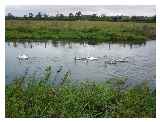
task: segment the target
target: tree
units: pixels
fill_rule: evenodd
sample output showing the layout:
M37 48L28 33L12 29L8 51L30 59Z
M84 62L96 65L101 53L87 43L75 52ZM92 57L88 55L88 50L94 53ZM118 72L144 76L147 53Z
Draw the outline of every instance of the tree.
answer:
M33 18L33 13L29 13L29 18Z
M92 14L92 17L97 17L97 15L96 14Z
M41 12L37 12L39 13L36 15L36 18L41 19L42 17L42 16Z
M27 15L24 15L24 19L27 19Z
M117 16L113 16L111 17L113 22L115 22L119 19L118 18Z
M96 19L97 17L97 15L95 14L93 14L91 15L92 19Z
M69 13L69 17L71 18L75 15L73 13Z
M83 15L82 14L81 11L77 11L79 12L76 12L75 16L79 17Z
M8 13L7 18L12 19L16 18L15 17L12 13Z
M45 14L43 16L45 19L49 17L47 16L49 15Z
M64 17L64 15L62 14L58 15L61 17Z

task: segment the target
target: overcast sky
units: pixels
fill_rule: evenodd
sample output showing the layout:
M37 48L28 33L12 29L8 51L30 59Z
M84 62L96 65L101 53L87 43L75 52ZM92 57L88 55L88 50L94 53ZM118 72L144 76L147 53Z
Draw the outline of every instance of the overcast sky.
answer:
M75 12L80 11L83 13L81 14L95 14L99 15L104 14L109 16L112 15L120 15L135 16L133 15L140 16L152 16L156 14L156 10L155 6L141 6L143 5L137 6L117 6L82 6L49 6L51 5L45 6L37 6L33 5L35 6L7 6L6 9L6 16L10 11L13 15L17 16L21 16L28 15L29 12L32 12L34 15L38 13L39 12L45 13L51 16L54 16L59 13L63 13L64 15L68 15L70 12L75 14Z

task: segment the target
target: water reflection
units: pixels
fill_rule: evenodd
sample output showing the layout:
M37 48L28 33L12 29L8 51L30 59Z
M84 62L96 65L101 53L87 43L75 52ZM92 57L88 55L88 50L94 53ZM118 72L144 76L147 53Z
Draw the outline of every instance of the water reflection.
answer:
M12 46L16 48L19 46L21 47L22 46L25 48L33 48L37 46L42 45L40 46L44 45L44 48L48 48L46 47L52 45L52 47L57 47L62 46L60 47L68 48L72 49L74 43L75 45L76 43L70 42L63 42L55 41L51 41L37 42L39 41L35 42L19 42L13 41L15 42L6 42L8 46ZM128 43L130 44L124 43L115 43L107 42L109 43L104 43L98 44L96 45L107 44L108 45L108 49L111 49L113 44L117 44L121 47L125 48L127 46L131 47L130 48L130 49L138 47L144 46L146 45L146 41L145 43L136 44ZM82 42L84 43L77 43L78 44L84 47L86 47L88 45L92 46L94 46L92 47L97 46L93 44Z

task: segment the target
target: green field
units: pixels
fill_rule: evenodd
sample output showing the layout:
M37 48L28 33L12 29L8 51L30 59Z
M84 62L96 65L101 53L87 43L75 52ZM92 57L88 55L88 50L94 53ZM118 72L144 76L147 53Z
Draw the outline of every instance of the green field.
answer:
M45 73L43 77L39 80L34 77L25 78L25 77L17 79L12 83L6 85L5 112L6 117L66 117L110 117L156 117L156 90L149 87L149 85L145 82L136 86L130 87L125 87L125 81L121 79L113 79L109 81L104 82L82 81L78 84L76 84L70 80L68 72L65 74L64 78L60 84L56 85L50 82L50 78L51 69L47 68Z
M122 42L141 43L147 40L155 39L156 37L156 24L154 23L146 23L126 22L117 22L97 21L61 21L33 20L6 20L6 41L21 40L36 40L43 40L41 41L48 40L57 40L81 42L83 41L93 43L106 42L110 41L115 42Z

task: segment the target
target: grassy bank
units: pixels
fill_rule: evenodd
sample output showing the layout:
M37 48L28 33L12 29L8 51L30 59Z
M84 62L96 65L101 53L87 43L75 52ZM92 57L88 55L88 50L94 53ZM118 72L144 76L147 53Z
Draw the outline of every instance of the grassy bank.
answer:
M6 101L5 105L6 109L6 117L156 117L156 99L155 90L149 88L149 86L145 83L134 87L126 88L125 83L121 80L113 80L110 82L97 83L89 81L87 82L82 82L79 84L75 84L69 81L67 73L61 83L58 85L48 83L50 74L45 72L45 76L39 80L33 78L21 78L14 81L13 83L6 85Z
M6 40L26 39L37 40L45 40L49 39L54 40L70 40L79 42L80 41L87 41L91 43L112 41L113 42L126 42L141 43L147 40L151 39L155 39L156 35L156 24L154 23L145 23L125 22L116 22L96 21L51 21L43 20L39 21L27 20L6 20Z

